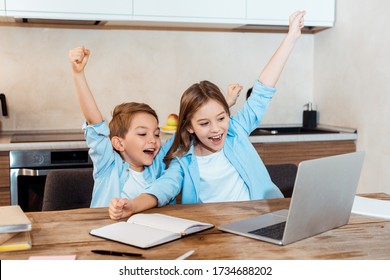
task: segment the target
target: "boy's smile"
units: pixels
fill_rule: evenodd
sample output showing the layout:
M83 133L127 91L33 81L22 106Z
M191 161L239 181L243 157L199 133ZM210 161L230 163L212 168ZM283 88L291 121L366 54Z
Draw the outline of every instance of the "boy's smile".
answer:
M150 114L141 112L136 114L132 120L130 127L124 139L122 139L123 150L121 153L125 161L129 163L131 168L136 171L143 171L144 167L152 164L155 157L159 151L161 146L160 135L160 130L156 118Z

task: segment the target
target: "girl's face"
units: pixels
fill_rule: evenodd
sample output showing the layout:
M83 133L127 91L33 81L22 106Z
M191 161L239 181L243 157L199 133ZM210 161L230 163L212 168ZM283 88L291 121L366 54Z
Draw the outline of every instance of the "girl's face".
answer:
M194 133L197 137L199 141L195 146L195 154L199 156L203 156L211 154L220 150L223 148L224 143L228 129L228 123L229 119L228 115L223 106L219 103L213 100L209 100L206 104L201 107L192 117L190 127L187 129L189 133Z
M120 152L124 160L129 163L132 170L139 171L143 171L144 167L151 165L161 146L160 135L160 130L158 126L158 123L155 117L147 113L137 113L132 120L130 127L124 139L119 137L119 139L121 146Z

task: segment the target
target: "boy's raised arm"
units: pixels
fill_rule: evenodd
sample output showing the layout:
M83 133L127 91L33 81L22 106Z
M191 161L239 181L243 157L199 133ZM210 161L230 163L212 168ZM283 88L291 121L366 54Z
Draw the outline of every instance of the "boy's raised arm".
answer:
M286 63L289 56L296 42L299 38L301 34L301 30L304 25L304 19L305 11L297 11L290 16L289 21L289 29L288 33L284 39L281 44L272 57L261 73L259 77L259 81L266 86L271 87L275 86Z
M73 79L77 93L78 98L81 109L84 116L88 124L92 125L97 124L102 122L102 116L87 82L84 71L85 66L87 63L90 53L90 51L84 47L77 47L69 51L69 56L72 68Z

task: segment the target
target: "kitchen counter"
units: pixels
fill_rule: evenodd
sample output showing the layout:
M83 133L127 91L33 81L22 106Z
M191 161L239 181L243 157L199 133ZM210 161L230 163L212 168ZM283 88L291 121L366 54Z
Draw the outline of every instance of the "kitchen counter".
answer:
M11 143L11 136L0 136L0 151L23 150L42 150L65 149L80 149L87 148L87 145L85 141L79 141L49 142L45 142L23 143Z
M13 136L18 135L28 135L35 136L43 134L60 134L64 133L77 134L80 136L76 139L82 139L83 131L81 130L43 130L41 131L5 131L0 133L0 151L26 150L49 150L72 149L81 149L88 148L85 140L67 141L57 141L33 142L11 143ZM167 140L172 135L165 133L161 133L161 138L163 142Z
M38 135L41 133L80 133L81 136L83 132L80 130L59 130L57 131L52 130L48 131L7 131L0 133L0 151L23 150L33 150L72 149L88 148L85 140L79 141L65 141L45 142L11 143L12 135L25 134ZM252 143L271 143L294 142L321 141L332 141L353 140L357 140L357 135L356 130L348 128L343 128L323 125L319 125L318 128L337 131L337 133L306 134L276 135L272 135L250 136L249 138ZM172 135L164 133L161 133L161 138L163 142L167 140ZM278 125L280 127L297 126L295 125ZM266 128L271 126L264 125L258 128Z
M328 130L330 133L306 134L305 133L299 134L293 134L295 133L287 134L272 134L256 136L250 136L249 138L252 143L274 143L297 142L322 141L334 141L353 140L357 140L357 133L356 129L340 127L323 125L317 125L316 129L324 130ZM299 127L300 125L293 124L291 125L262 125L258 127L266 129L274 127L278 127L289 128Z
M0 133L0 151L23 150L41 150L64 149L80 149L87 148L86 140L74 141L64 141L42 142L31 142L11 143L13 136L18 135L27 135L31 134L33 136L35 135L51 133L51 134L66 133L78 133L82 136L83 131L79 130L55 130L45 131L6 131Z

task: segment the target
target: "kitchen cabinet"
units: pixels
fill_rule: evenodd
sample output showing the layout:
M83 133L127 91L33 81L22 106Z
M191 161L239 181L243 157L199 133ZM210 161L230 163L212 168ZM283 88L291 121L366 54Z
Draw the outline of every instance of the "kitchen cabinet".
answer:
M232 23L243 24L245 20L246 10L245 11L246 0L134 0L134 20L158 21L167 22L197 22L220 23Z
M297 165L302 161L312 159L340 154L348 153L357 151L356 150L355 140L345 140L341 141L323 141L301 142L261 143L252 143L265 164L270 164L293 163Z
M293 0L295 1L287 0L247 0L247 5L246 9L247 15L247 24L264 25L289 26L288 19L292 11L301 10L306 10L305 21L305 26L310 27L310 26L314 27L319 26L330 27L334 25L335 17L335 0Z
M98 1L90 0L68 0L64 1L42 0L6 0L6 12L7 16L25 18L59 19L74 20L131 20L133 2L128 0L102 0Z
M335 15L335 0L297 0L293 1L289 0L162 0L134 0L134 20L149 21L172 22L194 22L215 23L236 24L238 28L243 28L249 27L251 30L257 26L289 26L288 18L293 11L300 10L304 10L307 12L305 18L305 25L311 27L330 27L334 25Z
M290 14L296 10L306 10L305 24L308 28L303 31L313 32L333 26L335 18L335 0L249 0L103 0L99 1L89 0L56 0L0 0L6 11L6 17L24 18L35 19L94 21L102 21L98 24L112 27L119 26L143 26L163 28L168 27L206 28L225 29L242 31L249 29L253 31L263 31L278 29L287 30L289 24L288 19Z
M9 158L9 152L0 151L0 206L10 205L10 177Z

